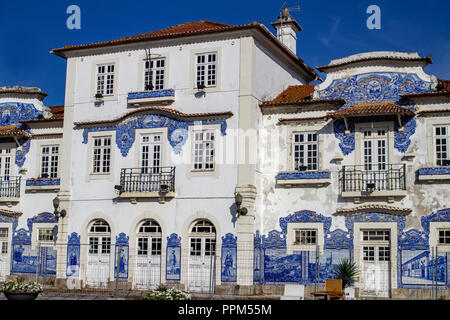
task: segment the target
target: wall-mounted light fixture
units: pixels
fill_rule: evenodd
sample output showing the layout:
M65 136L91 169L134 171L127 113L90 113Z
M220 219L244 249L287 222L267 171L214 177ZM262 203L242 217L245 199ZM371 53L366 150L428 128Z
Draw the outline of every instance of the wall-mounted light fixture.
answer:
M60 217L64 218L65 217L67 213L65 209L61 210L59 210L60 199L57 197L56 196L53 200L54 211L54 215L59 218Z
M241 207L243 198L241 194L239 193L235 193L235 203L237 207L237 209L236 210L239 216L242 215L246 215L248 213L248 209L244 207Z

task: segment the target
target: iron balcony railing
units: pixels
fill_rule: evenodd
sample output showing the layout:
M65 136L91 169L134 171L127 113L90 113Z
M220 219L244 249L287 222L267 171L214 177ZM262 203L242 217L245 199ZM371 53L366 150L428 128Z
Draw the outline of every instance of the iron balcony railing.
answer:
M383 191L406 190L406 164L381 164L379 165L361 165L343 166L339 173L339 181L342 192L366 192Z
M16 197L16 198L20 197L20 191L21 177L19 176L1 176L0 179L0 198L12 197Z
M120 192L163 192L163 193L175 191L175 167L147 167L145 168L125 168L121 170L120 181Z

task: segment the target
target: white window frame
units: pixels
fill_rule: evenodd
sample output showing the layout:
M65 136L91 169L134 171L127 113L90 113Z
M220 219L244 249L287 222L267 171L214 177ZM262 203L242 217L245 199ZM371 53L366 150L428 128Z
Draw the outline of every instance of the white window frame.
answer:
M59 155L60 146L55 144L50 145L40 145L40 164L39 177L44 178L42 175L47 174L47 178L55 178L59 177L59 165L60 153ZM44 148L49 148L49 154L44 154ZM46 163L46 172L44 172L44 160ZM57 148L57 152L54 154L54 148ZM43 159L48 158L45 160Z
M292 133L292 166L295 171L300 171L300 161L302 158L300 155L297 158L296 153L303 152L303 162L302 165L307 167L306 171L319 171L319 156L319 135L317 132L305 131L296 131ZM309 152L314 152L317 154L315 156L309 155ZM297 136L299 137L299 141L295 141ZM303 151L300 151L301 147L303 147ZM310 142L310 138L313 139Z
M192 170L197 172L210 171L214 171L216 168L216 154L217 130L213 129L204 129L200 130L192 130ZM208 155L207 153L212 151L212 155ZM212 156L212 160L210 159Z
M436 124L434 125L433 126L433 134L432 132L433 140L433 157L434 165L439 166L443 166L442 160L450 160L450 124ZM437 148L438 148L437 141L438 137L443 140L445 141L445 149L446 147L445 153L441 150L440 149L441 156L440 160L438 157L438 153ZM438 127L439 128L445 128L446 133L444 135L440 134L439 137L436 132Z
M104 96L113 96L115 92L116 80L116 68L115 63L104 63L96 65L96 88L95 92L103 95Z
M163 165L164 146L163 139L164 135L160 132L154 132L150 133L144 133L140 134L139 157L139 163L138 167L141 168L143 173L150 173L148 169L153 169L153 173L157 173ZM144 164L144 160L143 156L144 152L144 146L147 146L148 148L147 152L148 154L146 161L148 162L146 167ZM148 137L154 138L159 136L159 141L153 140L155 141L144 141ZM150 150L152 146L159 146L159 151L154 150ZM158 154L159 158L155 159L155 154ZM159 165L155 166L155 161L159 162ZM152 158L153 163L149 163ZM151 153L154 155L150 156L150 154ZM145 167L148 170L144 170Z
M91 174L96 175L108 175L112 172L113 168L113 163L112 159L113 155L113 137L109 135L102 136L92 136L91 163ZM110 165L106 166L104 162L105 153L109 149L109 158L108 160L109 164ZM100 159L96 160L96 150L100 150ZM97 140L101 140L101 145L97 146L95 144ZM105 145L105 139L109 139L109 145ZM99 160L100 164L98 167L96 164ZM108 171L105 171L105 167L109 168ZM99 171L96 171L97 166Z
M161 256L162 252L162 230L161 226L158 222L153 219L146 219L139 224L138 231L136 235L137 241L137 256L152 256L157 255ZM141 242L142 244L146 244L147 248L145 250L145 254L143 248L140 243L140 240L146 240ZM147 230L143 229L146 227L157 229L155 231ZM146 226L144 225L149 222L151 226ZM149 236L152 239L149 242Z
M305 229L301 228L303 229L295 229L294 232L294 245L317 245L317 229Z
M145 60L143 64L144 69L143 90L146 90L146 87L149 75L150 73L151 80L152 90L164 90L166 87L167 69L166 71L167 62L165 57L161 57L155 58L150 59L151 67L149 71L148 66L149 61ZM160 78L160 83L157 84L157 79ZM161 61L164 64L161 67ZM161 76L162 78L162 85L161 82Z
M195 54L195 63L194 88L198 88L198 84L203 84L205 88L216 87L218 83L218 61L219 55L217 51L207 52L199 53Z
M10 177L15 175L15 148L13 144L6 143L8 144L0 144L0 178L4 179L5 181L5 177ZM4 164L5 166L7 162L7 170L6 172L4 166ZM4 174L7 172L8 174L9 175ZM8 159L8 161L5 160Z
M300 223L293 223L287 223L287 234L286 238L287 248L287 253L291 254L297 251L316 251L318 246L321 254L324 252L324 227L323 223L316 222ZM300 231L315 231L316 242L313 244L302 244L296 242L296 233Z
M437 235L438 241L438 245L443 246L450 246L450 228L439 228L441 229L437 229L438 233ZM445 239L449 242L441 242L441 232L444 232L444 239Z
M40 243L53 242L54 240L53 228L45 228L41 227L37 229L37 241ZM41 238L42 235L45 238ZM48 238L48 239L46 238L47 236Z

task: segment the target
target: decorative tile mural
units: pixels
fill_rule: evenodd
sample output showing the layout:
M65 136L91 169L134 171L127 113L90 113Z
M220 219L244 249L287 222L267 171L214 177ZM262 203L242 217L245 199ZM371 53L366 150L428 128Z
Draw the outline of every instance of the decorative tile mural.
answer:
M276 180L284 180L305 179L330 179L331 177L331 172L292 172L280 173L276 176Z
M237 280L237 237L230 233L229 233L222 237L221 260L221 279L222 283L235 283Z
M120 281L127 281L128 277L128 272L129 250L129 237L125 233L121 233L116 237L115 250L115 255L114 274L116 278Z
M401 99L400 95L405 94L431 92L433 83L421 80L416 74L384 72L378 73L368 73L335 80L325 89L318 91L319 98L332 100L339 99L343 99L347 102L339 109L342 109L360 103L390 101L414 110L414 106L406 104ZM347 123L351 134L345 135L345 125L342 119L333 122L335 137L340 141L339 145L344 155L350 154L355 148L354 134L355 128L354 123L354 119L350 118ZM403 153L406 152L410 144L410 138L415 132L416 122L414 117L402 117L402 122L404 126L404 131L399 133L397 121L394 121L395 126L394 130L395 134L394 140L396 149Z
M66 274L68 278L73 277L77 278L80 274L80 237L82 237L75 232L74 232L68 236L67 255L67 267Z
M155 90L151 91L133 92L128 93L128 100L137 99L151 98L166 97L171 97L175 96L175 91L172 89L167 89L165 90Z
M9 102L5 103L0 103L0 127L15 126L24 131L29 133L30 131L28 127L19 121L26 120L31 120L38 119L39 116L43 116L43 111L38 110L33 104L29 104L13 102ZM30 140L28 139L24 140L22 139L18 142L21 144L22 150L16 149L16 158L15 162L18 167L22 167L25 161L25 155L29 152L30 146Z
M196 122L179 120L165 116L146 114L148 115L143 115L118 125L112 126L89 128L85 128L83 132L83 143L86 144L88 140L88 132L109 131L116 131L116 143L123 157L126 157L135 140L135 133L136 129L149 128L168 128L168 140L173 149L176 154L180 154L183 146L186 142L188 135L188 130L189 126L194 126ZM204 125L220 124L222 135L226 135L226 131L227 125L226 120L204 120L197 123Z
M174 233L167 237L166 260L166 280L170 283L179 283L181 276L181 237Z
M60 185L60 179L27 179L26 182L26 186L51 186Z
M333 217L326 217L313 211L304 210L280 219L280 225L281 231L273 230L262 236L257 230L254 240L254 284L283 284L293 282L308 285L321 284L326 279L334 279L334 271L338 263L344 259L353 260L353 248L354 224L360 222L371 222L375 223L392 222L397 224L398 239L397 256L397 287L413 289L430 288L435 278L439 289L450 288L450 277L449 273L450 252L439 251L434 258L429 244L430 222L450 222L450 208L435 211L427 216L421 217L422 231L414 229L404 231L406 223L406 216L402 215L376 212L362 212L345 216L345 224L347 231L340 229L330 230ZM296 222L322 222L324 227L324 246L316 257L316 251L294 251L288 255L286 240L287 224Z

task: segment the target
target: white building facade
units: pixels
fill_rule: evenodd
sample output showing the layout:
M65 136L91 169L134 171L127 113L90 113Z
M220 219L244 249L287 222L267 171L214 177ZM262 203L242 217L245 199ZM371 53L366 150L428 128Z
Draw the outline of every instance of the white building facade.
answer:
M52 53L67 60L65 107L49 108L42 104L45 95L39 89L0 89L0 102L5 142L0 156L15 165L1 174L10 185L13 175L21 178L19 195L1 198L0 225L5 245L2 275L35 275L55 279L57 284L71 288L113 288L115 281L128 288L147 290L162 284L178 285L191 291L223 290L229 292L279 291L283 284L300 283L311 287L322 284L339 261L347 257L359 266L361 273L355 285L361 296L399 296L409 289L420 290L432 286L449 289L448 271L450 227L447 195L450 130L448 82L427 74L422 69L432 60L410 53L372 52L335 60L317 69L328 74L318 86L310 83L321 78L296 55L296 36L301 27L286 11L272 25L277 29L278 39L260 23L234 26L207 21L192 22L132 37L105 42L54 49ZM19 114L9 119L7 109ZM57 194L55 216L52 201Z

